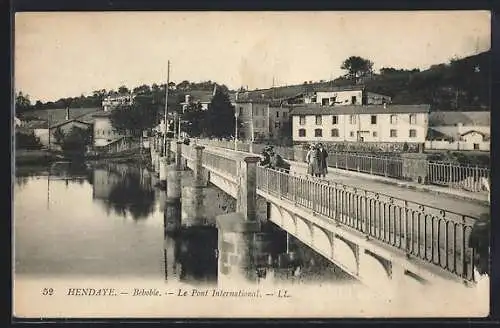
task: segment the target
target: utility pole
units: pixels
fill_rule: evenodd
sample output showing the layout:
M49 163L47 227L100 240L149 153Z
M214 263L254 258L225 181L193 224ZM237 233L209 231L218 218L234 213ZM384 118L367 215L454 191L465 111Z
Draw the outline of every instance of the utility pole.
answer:
M51 138L50 127L50 114L48 114L47 118L47 122L48 138L48 150L50 151Z
M167 136L168 125L167 120L168 104L169 84L170 66L170 62L168 59L167 66L167 81L166 88L165 101L164 120L165 127L163 145L163 150L164 154L162 155L166 155L165 152L166 152Z

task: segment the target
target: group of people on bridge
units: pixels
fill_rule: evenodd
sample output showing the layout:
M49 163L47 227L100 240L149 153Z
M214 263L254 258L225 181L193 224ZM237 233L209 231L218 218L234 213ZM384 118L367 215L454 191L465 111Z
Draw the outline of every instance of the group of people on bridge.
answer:
M265 167L284 171L284 172L289 173L290 169L290 164L283 159L280 155L275 152L273 146L266 146L262 152L261 157L260 165Z
M328 153L321 143L311 145L309 150L306 155L306 162L308 165L308 174L315 177L326 177L328 167L327 162Z

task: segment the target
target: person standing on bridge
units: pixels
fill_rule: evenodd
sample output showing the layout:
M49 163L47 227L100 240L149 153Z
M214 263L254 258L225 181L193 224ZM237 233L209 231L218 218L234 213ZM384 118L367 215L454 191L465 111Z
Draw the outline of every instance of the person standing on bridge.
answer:
M326 150L321 143L318 144L319 160L319 176L326 177L328 164L327 166L327 160L328 154Z
M308 165L308 174L312 176L316 176L318 175L319 167L319 155L317 150L315 146L311 144L310 149L306 155L306 161Z

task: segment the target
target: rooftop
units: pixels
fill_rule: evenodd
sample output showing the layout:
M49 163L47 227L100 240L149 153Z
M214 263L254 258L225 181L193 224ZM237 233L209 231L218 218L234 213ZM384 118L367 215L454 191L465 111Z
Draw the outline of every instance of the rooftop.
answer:
M330 115L353 114L381 114L388 113L386 114L395 113L424 113L429 112L431 106L427 104L415 105L388 105L385 107L382 105L372 105L362 106L358 105L334 106L322 106L318 104L303 104L294 106L291 112L291 115Z
M49 117L51 125L55 125L66 121L66 108L52 108L54 109L38 110L30 111L25 113L24 117L24 121L45 121L45 128ZM88 123L93 121L92 114L104 111L100 108L69 108L69 119L77 119Z
M191 96L191 100L195 102L206 103L210 103L213 97L213 91L193 90L189 91L186 91L185 95L189 95Z
M444 111L442 112L431 112L429 116L429 126L453 126L461 122L463 125L484 126L490 126L490 121L491 111Z

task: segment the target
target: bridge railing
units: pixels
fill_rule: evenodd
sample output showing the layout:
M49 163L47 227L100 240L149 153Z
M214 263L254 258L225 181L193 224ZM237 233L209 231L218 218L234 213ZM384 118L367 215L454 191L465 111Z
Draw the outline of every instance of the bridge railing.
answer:
M257 188L273 196L286 200L324 216L339 225L344 225L354 229L366 235L367 239L375 239L403 251L410 257L415 257L439 267L465 280L474 281L473 260L473 251L468 245L468 241L475 218L401 199L396 198L341 184L304 176L292 175L275 170L258 167L257 174Z
M236 158L234 159L213 149L204 149L203 152L202 161L202 165L210 169L221 173L229 176L235 180L238 175L238 168L239 160ZM194 144L188 145L182 144L181 146L182 156L190 161L194 161L196 158L196 144L192 143ZM177 148L174 141L171 145L171 150L175 153Z
M238 162L235 160L229 159L220 154L215 153L208 151L204 151L203 155L202 160L203 165L211 169L227 174L235 179L238 175Z
M473 192L487 191L488 187L484 186L485 182L489 184L490 176L490 169L486 167L476 167L445 162L430 161L423 159L426 163L427 167L427 183L437 185L446 186L450 188L465 190ZM405 181L403 171L404 162L402 158L385 156L366 155L357 153L343 152L330 152L327 159L329 167L387 177ZM275 146L274 151L285 159L301 162L305 161L307 150L289 148ZM202 144L229 149L234 149L234 142L229 141L211 140L203 139L196 141ZM249 143L238 142L238 151L242 151L249 152ZM265 145L261 144L253 144L253 153L259 154L264 149Z
M428 170L427 175L429 183L448 186L457 189L462 189L475 192L478 192L489 189L484 184L485 181L489 185L490 173L489 168L474 166L457 165L453 163L429 161L427 165Z

